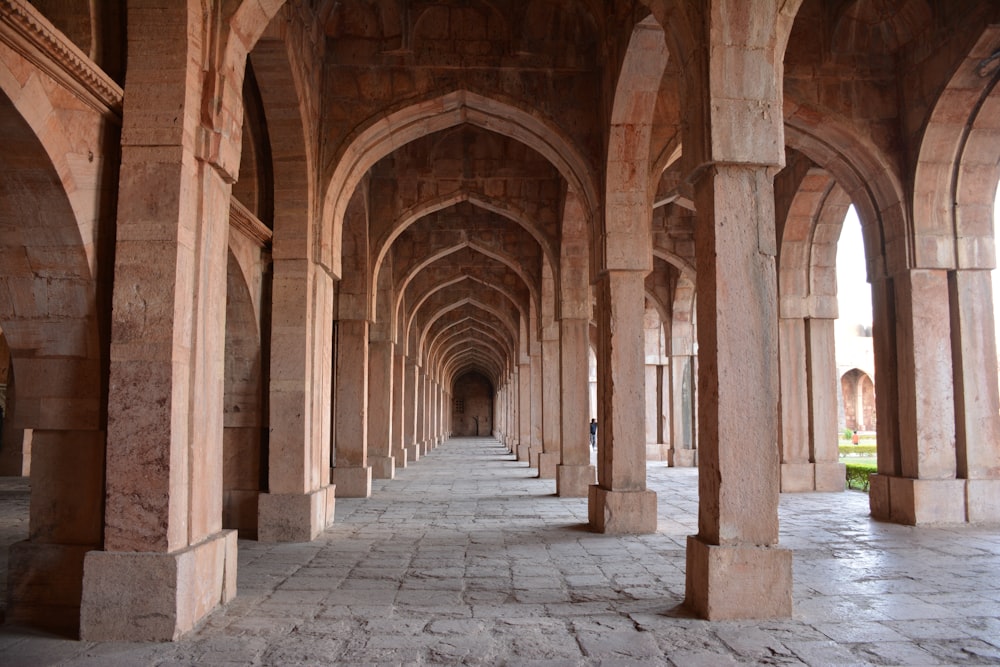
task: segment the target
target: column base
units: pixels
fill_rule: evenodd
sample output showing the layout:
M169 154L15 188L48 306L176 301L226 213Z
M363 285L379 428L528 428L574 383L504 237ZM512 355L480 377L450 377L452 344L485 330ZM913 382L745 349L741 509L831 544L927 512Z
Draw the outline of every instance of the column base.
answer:
M557 486L557 497L588 497L590 487L596 482L596 469L594 465L573 465L559 464L557 468L556 478Z
M393 456L369 456L368 460L371 466L371 474L373 479L394 479L395 464L395 460Z
M394 451L392 457L394 460L394 464L396 469L402 468L406 468L408 464L408 454L406 448L401 448L401 449Z
M758 619L790 617L792 612L792 553L787 549L746 545L724 546L707 544L696 536L689 536L687 542L686 605L700 617L709 620Z
M521 444L517 446L517 460L521 462L526 462L530 465L530 452L531 450L530 445L525 444Z
M670 449L668 455L668 465L672 467L697 467L697 450L693 449Z
M219 532L199 544L171 553L91 551L85 557L80 624L80 638L86 641L174 641L191 630L211 611L235 597L237 565L237 535L235 531L228 530Z
M966 483L967 507L967 519L969 523L996 523L1000 518L1000 479L967 479Z
M20 623L61 635L79 637L84 560L87 552L100 547L91 546L38 543L27 540L13 543L9 549L6 623Z
M419 460L421 455L419 448L416 444L405 445L405 450L409 461L415 462Z
M371 494L372 470L370 466L337 466L331 469L331 482L336 488L337 497L368 498Z
M560 454L556 452L540 452L536 466L538 469L538 477L544 479L555 479L557 475L557 469L559 465Z
M666 461L669 459L669 445L661 443L646 443L645 447L646 461L651 461L655 462Z
M869 499L872 517L879 520L909 525L928 524L951 524L964 523L966 519L966 479L917 479L877 474L870 477Z
M655 533L657 526L656 503L656 493L650 490L632 491L617 491L609 490L595 484L589 487L588 512L591 529L604 534L618 535Z
M328 485L310 493L296 494L260 494L258 507L259 513L258 541L268 543L283 542L306 542L314 540L327 526L333 523L335 507L335 485Z
M846 490L846 465L838 462L818 462L814 464L815 468L815 490L818 492L842 492Z

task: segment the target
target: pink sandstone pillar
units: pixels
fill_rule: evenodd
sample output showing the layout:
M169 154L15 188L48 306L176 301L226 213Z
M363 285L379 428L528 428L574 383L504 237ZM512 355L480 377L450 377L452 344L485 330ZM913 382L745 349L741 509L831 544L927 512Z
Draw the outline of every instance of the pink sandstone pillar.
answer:
M368 382L367 423L368 461L372 470L372 477L376 479L394 479L395 462L392 449L393 397L394 390L393 379L393 353L391 340L371 340L368 349Z
M204 28L201 15L140 6L130 7L129 30L137 38L130 43L122 139L110 361L110 387L105 477L104 551L91 551L85 556L80 616L80 636L87 640L173 640L191 629L212 609L236 595L236 533L221 528L224 352L228 223L232 175L200 153L195 138L203 132L200 99L202 72L199 36ZM35 456L40 454L36 433Z
M422 455L426 455L429 450L427 439L428 397L428 378L422 367L418 366L417 387L416 430L415 441Z
M778 320L780 371L781 420L780 424L781 474L780 483L782 492L795 492L812 491L815 485L814 468L810 463L809 394L807 375L807 353L805 333L805 320L800 317L783 317Z
M837 433L838 420L837 393L839 389L835 356L835 319L814 317L806 320L806 336L808 343L808 366L810 431L812 464L814 468L814 490L824 492L836 492L845 490L845 465L839 462L839 445Z
M368 413L367 403L368 391L368 322L364 320L338 320L337 326L336 380L334 384L336 390L334 425L336 432L335 465L331 472L337 495L343 497L367 498L371 495L372 470L368 463L367 431Z
M392 401L390 434L392 451L395 465L401 468L407 468L407 450L405 446L404 425L404 417L405 413L404 400L405 369L406 364L404 355L395 353L395 345L392 345Z
M558 322L544 328L541 344L542 378L542 449L537 466L539 479L555 479L561 454L560 420L559 409L559 355Z
M518 366L516 380L516 392L517 450L517 460L531 464L530 458L531 428L531 374L529 358L524 358Z
M772 179L769 169L758 165L717 164L705 170L695 185L698 220L696 243L699 288L697 292L699 358L699 533L688 538L687 555L686 601L702 618L725 618L785 616L791 614L791 552L778 548L779 467L777 441L778 370L774 206Z
M561 497L587 497L591 486L595 480L595 467L590 464L589 425L589 407L588 320L565 318L559 321L560 331L559 349L560 359L560 407L561 457L556 476L557 494Z
M971 523L995 521L1000 514L1000 399L997 382L997 352L995 342L994 322L989 305L993 303L991 272L984 270L959 270L951 274L950 285L952 308L952 336L955 359L955 383L957 414L957 474L966 481L967 520Z
M541 348L539 342L535 342L531 344L533 349L530 359L530 432L529 467L537 469L540 456L543 451L542 442L543 417L542 412L542 369Z
M894 277L897 335L896 339L899 404L899 468L897 474L886 474L880 457L879 474L872 476L871 499L873 517L906 524L935 523L959 523L965 521L965 481L957 478L955 426L955 401L951 350L940 343L951 338L948 275L946 270L912 269Z
M404 405L404 411L403 415L404 421L403 427L404 431L404 444L408 461L418 461L421 455L417 441L418 376L419 370L418 365L407 356L405 362L405 384L403 401Z
M697 423L695 407L697 400L695 389L694 356L683 354L672 356L670 364L670 448L668 465L678 467L692 467L697 465L696 431L695 427Z
M588 513L592 530L609 534L638 534L655 532L657 524L656 507L656 494L646 488L644 408L643 394L644 386L643 322L644 312L644 271L607 270L599 277L598 284L598 451L598 482L589 489Z

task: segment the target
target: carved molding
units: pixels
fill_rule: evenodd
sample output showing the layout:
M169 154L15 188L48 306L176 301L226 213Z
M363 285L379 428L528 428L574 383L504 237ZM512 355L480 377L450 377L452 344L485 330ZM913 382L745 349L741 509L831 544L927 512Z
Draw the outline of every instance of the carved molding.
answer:
M0 0L0 40L47 74L84 102L102 114L109 112L120 118L122 113L123 89L26 0Z
M260 247L266 247L271 241L273 232L268 228L252 213L235 198L231 198L230 215L230 228L240 233Z

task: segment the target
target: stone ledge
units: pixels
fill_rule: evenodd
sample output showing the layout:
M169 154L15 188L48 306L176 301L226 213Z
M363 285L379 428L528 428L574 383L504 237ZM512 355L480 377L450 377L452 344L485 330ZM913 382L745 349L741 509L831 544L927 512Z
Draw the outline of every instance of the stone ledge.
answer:
M685 604L700 617L709 620L757 619L790 617L792 612L792 552L778 547L747 545L724 546L707 544L695 535L687 538L687 564Z
M335 504L335 485L328 485L310 493L294 494L282 494L264 493L260 494L258 507L259 511L258 540L262 542L305 542L312 541L333 521Z
M209 612L231 600L236 593L237 549L237 531L225 530L198 544L172 553L90 551L85 557L82 600L80 614L80 638L86 641L174 641L193 629Z
M608 490L596 484L589 487L588 512L591 529L597 532L613 535L638 534L655 533L657 528L656 493L650 490L620 491Z

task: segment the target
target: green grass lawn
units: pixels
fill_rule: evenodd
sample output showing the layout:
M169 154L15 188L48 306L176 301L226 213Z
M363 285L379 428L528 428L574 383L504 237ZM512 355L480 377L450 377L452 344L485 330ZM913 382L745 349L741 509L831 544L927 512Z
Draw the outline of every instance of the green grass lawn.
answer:
M868 492L868 474L875 473L877 458L873 450L875 443L874 438L863 436L859 445L852 445L851 440L841 439L839 443L841 453L838 461L847 465L847 487ZM857 453L850 452L855 448L859 449Z

